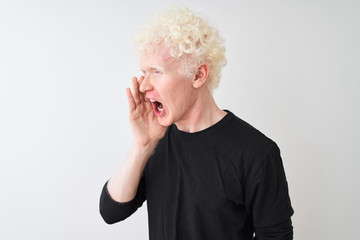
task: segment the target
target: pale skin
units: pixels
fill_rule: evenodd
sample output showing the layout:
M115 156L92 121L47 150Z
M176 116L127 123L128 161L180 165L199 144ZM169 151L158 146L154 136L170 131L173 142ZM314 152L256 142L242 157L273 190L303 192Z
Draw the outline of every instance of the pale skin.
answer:
M175 123L179 130L187 132L196 132L207 128L219 121L227 114L217 107L211 92L206 85L209 74L209 68L207 64L203 63L198 65L192 78L187 78L180 74L180 66L178 61L170 56L168 50L164 47L159 47L154 54L144 56L140 60L140 66L144 75L138 79L135 77L132 78L132 90L126 88L126 94L128 99L129 111L129 119L134 137L134 142L127 157L122 163L119 169L111 178L108 183L108 190L114 201L121 202L127 202L131 200L135 197L141 176L148 159L155 148L158 142L164 135L168 126ZM155 114L157 108L149 101L155 99L163 104L161 114Z
M139 92L139 86L144 77L142 76L139 80L135 77L132 78L132 92L128 87L126 90L129 108L129 119L134 137L135 140L131 148L129 153L119 169L108 182L108 190L112 198L116 201L121 202L125 202L129 201L135 197L139 182L144 168L149 157L156 146L157 143L165 133L166 127L160 125L153 113L153 109L150 103L145 101L144 93Z

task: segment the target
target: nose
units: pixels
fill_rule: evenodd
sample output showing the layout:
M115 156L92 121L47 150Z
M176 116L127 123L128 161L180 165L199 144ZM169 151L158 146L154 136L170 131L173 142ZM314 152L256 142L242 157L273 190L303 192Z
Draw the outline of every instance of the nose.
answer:
M140 84L139 88L140 92L144 93L150 90L152 90L153 86L152 87L151 81L149 75L145 76L144 77L140 83Z

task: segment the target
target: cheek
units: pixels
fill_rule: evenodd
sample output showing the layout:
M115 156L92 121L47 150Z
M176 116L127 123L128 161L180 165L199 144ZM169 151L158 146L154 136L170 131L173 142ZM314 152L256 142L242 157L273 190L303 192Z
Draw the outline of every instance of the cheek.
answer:
M169 78L165 79L162 79L162 81L168 83L163 85L158 90L165 94L163 94L163 99L162 99L167 106L171 109L175 109L173 108L180 109L186 107L188 101L190 101L193 89L191 83L192 82L188 79L180 78Z
M154 80L158 81L162 80L163 76L163 74L159 73L152 73L151 75Z

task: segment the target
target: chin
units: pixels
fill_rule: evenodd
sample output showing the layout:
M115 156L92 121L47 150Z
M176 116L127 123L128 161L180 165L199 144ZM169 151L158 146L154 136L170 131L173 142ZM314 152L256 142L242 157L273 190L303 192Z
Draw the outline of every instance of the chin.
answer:
M158 123L163 126L166 127L168 127L174 123L173 120L172 122L168 116L164 116L162 117L158 117Z

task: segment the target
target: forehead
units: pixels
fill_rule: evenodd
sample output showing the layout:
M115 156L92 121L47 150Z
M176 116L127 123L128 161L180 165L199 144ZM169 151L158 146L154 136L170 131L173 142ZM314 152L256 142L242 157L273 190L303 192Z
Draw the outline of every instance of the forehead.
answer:
M168 48L161 46L156 46L153 52L151 53L144 53L140 58L140 68L144 70L148 69L154 66L159 66L163 68L166 68L177 65L177 60L171 56Z

